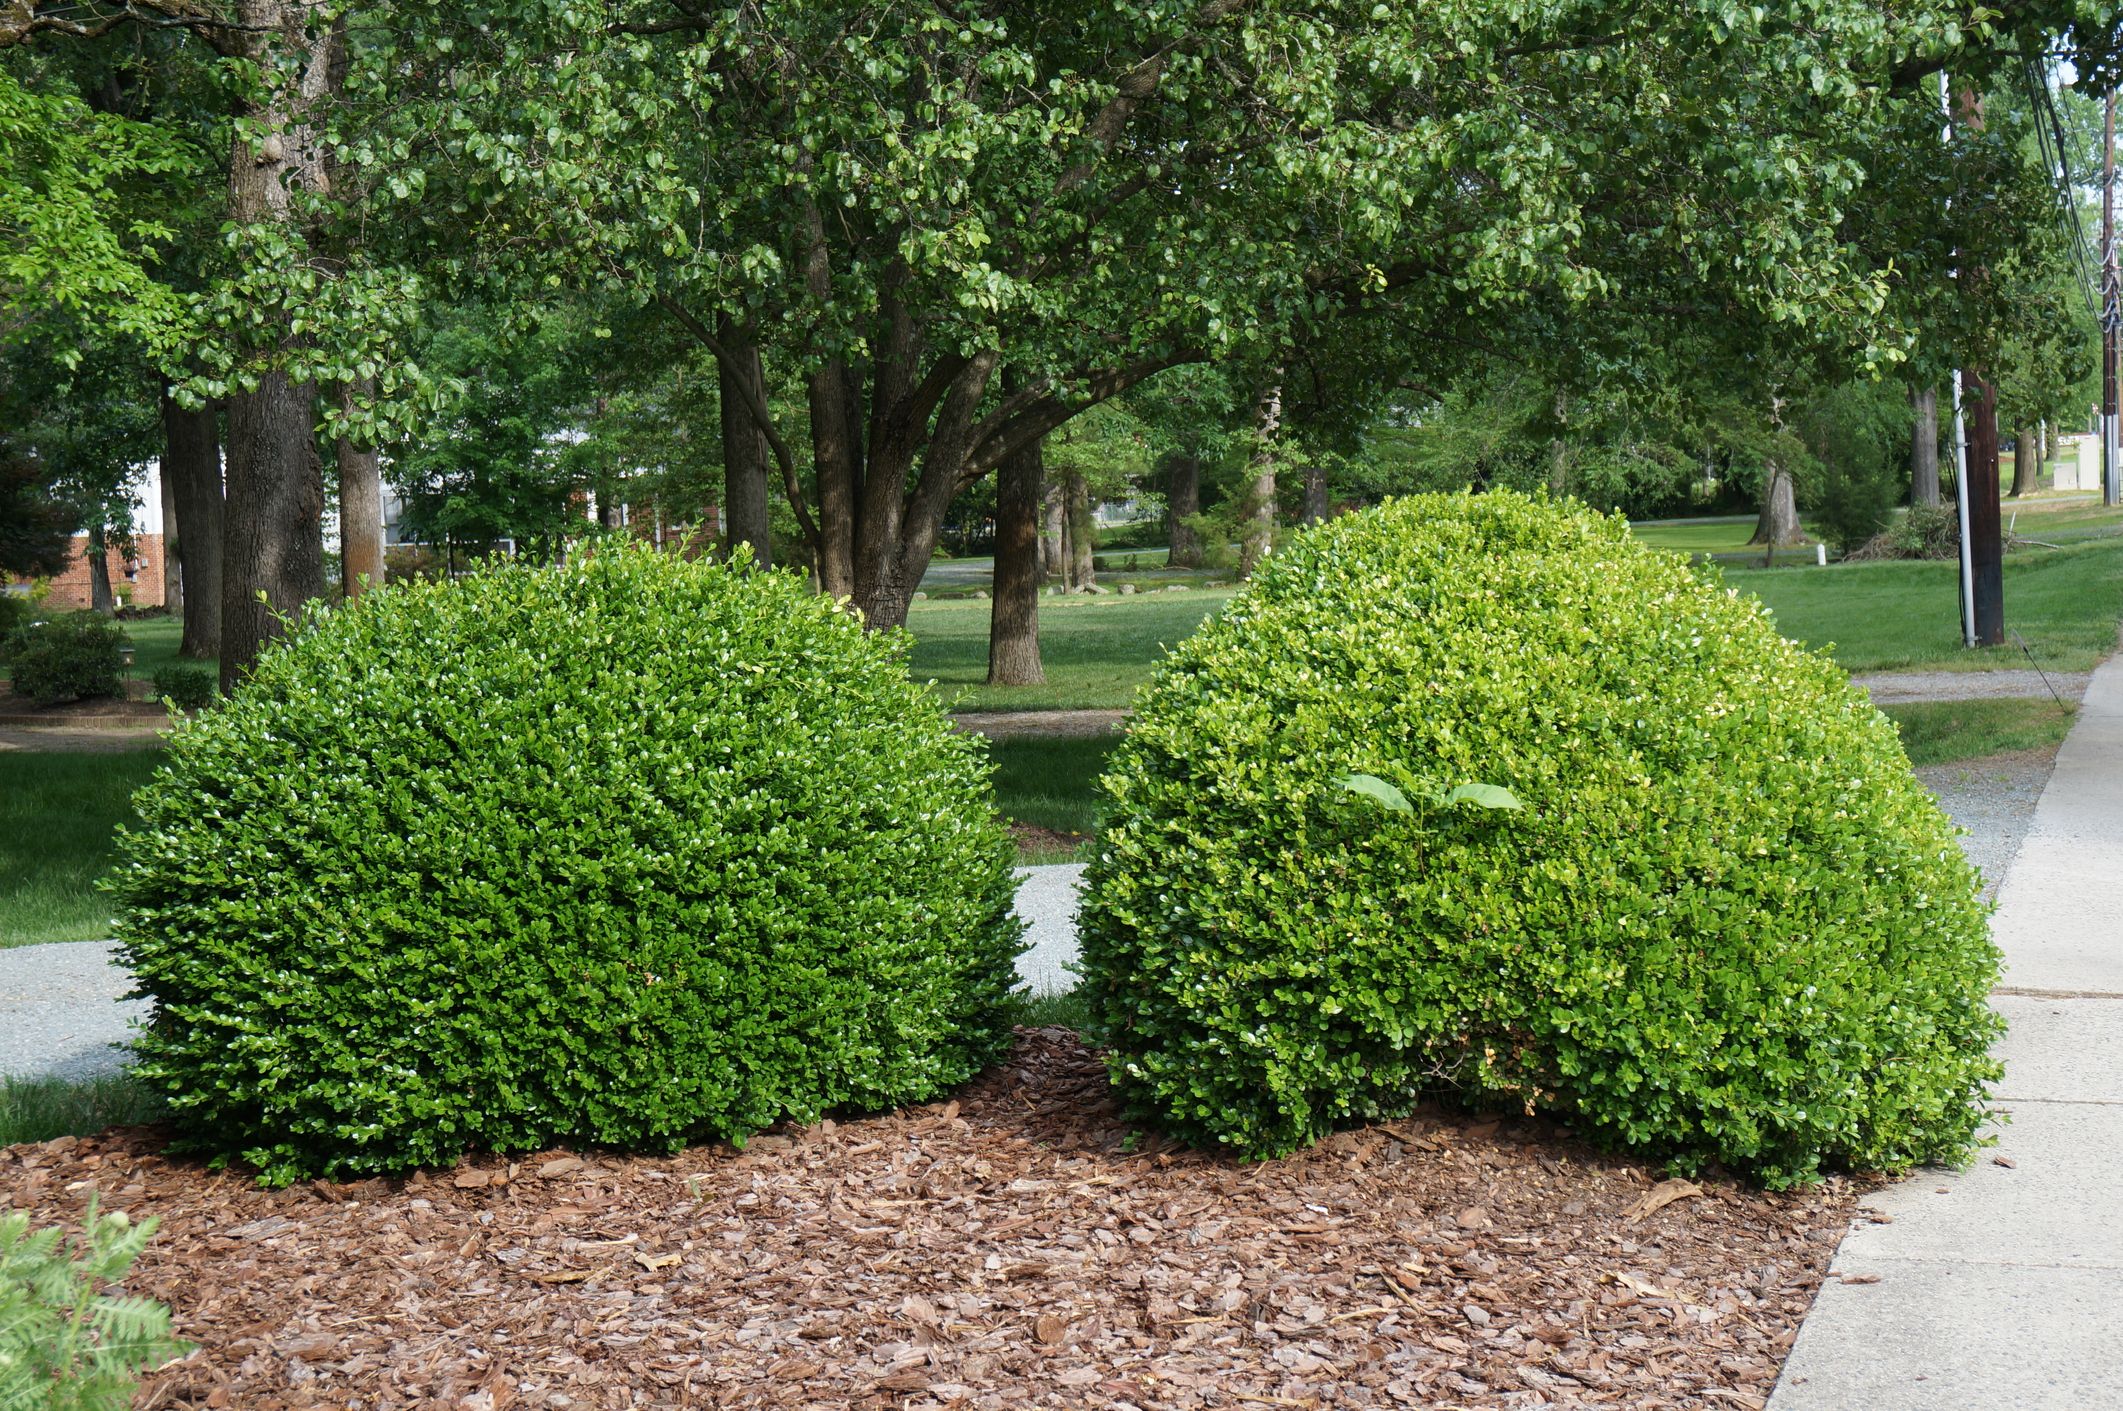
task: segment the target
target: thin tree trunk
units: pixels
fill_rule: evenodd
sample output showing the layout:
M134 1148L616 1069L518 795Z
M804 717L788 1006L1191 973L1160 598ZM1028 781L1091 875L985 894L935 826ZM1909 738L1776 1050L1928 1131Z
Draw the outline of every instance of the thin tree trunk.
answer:
M174 518L166 522L166 553L173 538L185 588L180 655L200 661L218 657L221 645L222 553L224 507L218 409L213 403L190 411L166 397L163 403L165 442L163 474L174 501Z
M1251 477L1246 497L1239 570L1241 578L1249 578L1272 551L1277 493L1275 444L1282 413L1281 386L1278 380L1268 388L1260 403L1256 425L1256 447L1251 466Z
M725 315L717 335L738 363L734 368L718 360L721 436L724 465L725 554L733 553L741 545L749 545L755 566L770 568L768 476L769 447L764 431L744 408L747 387L764 402L765 386L762 360L749 331Z
M1044 479L1041 443L1035 442L1000 462L996 474L996 525L988 684L1002 686L1038 685L1044 682L1038 635L1038 600L1041 574L1040 509Z
M1977 645L2002 645L2004 638L2004 604L2002 578L2002 519L1999 502L1999 440L1997 416L1997 389L1979 371L1964 372L1964 404L1968 419L1968 448L1967 483L1971 569L1974 582L1974 621Z
M1168 567L1199 568L1203 562L1203 551L1199 535L1189 520L1199 512L1201 461L1189 453L1173 457L1169 465L1169 485L1167 497L1168 535L1169 546Z
M1084 591L1095 585L1095 528L1086 480L1080 471L1072 469L1066 473L1064 495L1068 537L1068 561L1067 588L1071 593Z
M1936 507L1941 503L1939 471L1939 431L1936 387L1926 386L1911 390L1911 401L1914 414L1910 458L1912 503Z
M86 556L88 561L91 590L91 610L107 616L114 614L116 603L108 564L109 548L104 532L100 529L91 529L86 536Z
M2021 427L2015 433L2015 472L2010 495L2016 497L2037 490L2039 486L2039 440L2033 427Z
M292 384L283 372L267 372L255 392L231 399L224 536L221 679L224 691L233 689L255 662L266 644L284 632L284 621L323 590L321 527L323 492L321 465L313 432L314 394L307 384Z
M1326 518L1330 507L1325 468L1316 462L1309 463L1302 468L1302 496L1301 523L1306 526L1318 524Z
M341 581L344 598L351 601L368 589L384 585L383 499L378 448L343 436L336 441L337 468L340 484ZM361 379L340 388L341 411L351 411L358 402L374 400L374 385L371 379Z
M1067 551L1067 523L1062 484L1058 479L1048 479L1044 488L1042 505L1043 527L1041 535L1041 565L1043 578L1067 587L1068 562Z
M158 480L161 520L162 605L165 611L181 615L183 608L183 585L176 524L176 510L174 482L165 444L165 453L159 466Z

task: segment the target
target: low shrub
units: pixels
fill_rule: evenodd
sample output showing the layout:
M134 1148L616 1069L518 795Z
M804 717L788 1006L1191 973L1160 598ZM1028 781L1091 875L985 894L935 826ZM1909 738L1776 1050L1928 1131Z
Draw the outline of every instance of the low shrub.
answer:
M158 1013L138 1042L134 1076L163 1092L189 1144L251 1161L268 1181L365 1175L449 1162L467 1149L532 1150L558 1142L669 1150L699 1138L741 1139L778 1120L923 1101L964 1081L1006 1047L1017 938L1011 839L995 816L982 742L956 730L903 666L903 636L878 636L794 577L615 547L557 569L490 567L455 583L401 583L305 619L217 709L177 728L165 769L143 790L112 881L125 957Z
M211 704L216 694L215 676L200 665L173 664L159 668L154 674L153 679L156 696L182 709L190 710L203 708Z
M1914 779L1892 727L1830 662L1779 638L1761 608L1632 540L1623 521L1512 494L1421 496L1338 519L1297 537L1213 620L1180 646L1142 693L1103 783L1111 799L1082 902L1080 961L1113 1078L1132 1116L1253 1158L1290 1152L1340 1123L1404 1112L1426 1093L1564 1116L1591 1137L1691 1168L1717 1160L1778 1185L1811 1178L1824 1164L1883 1169L1966 1156L1974 1142L1997 1022L1984 1000L1998 969L1973 871L1940 810Z
M169 1310L151 1299L108 1292L109 1287L124 1277L155 1232L154 1219L134 1224L121 1212L101 1213L92 1198L80 1238L68 1242L57 1227L30 1231L27 1212L0 1214L0 1406L13 1411L121 1411L133 1403L138 1373L185 1354L191 1346L171 1336Z
M44 706L82 699L124 697L124 653L130 639L116 622L98 613L84 611L65 614L18 628L7 661L13 692Z
M0 665L5 665L15 634L30 621L32 607L28 595L7 592L4 587L0 587Z

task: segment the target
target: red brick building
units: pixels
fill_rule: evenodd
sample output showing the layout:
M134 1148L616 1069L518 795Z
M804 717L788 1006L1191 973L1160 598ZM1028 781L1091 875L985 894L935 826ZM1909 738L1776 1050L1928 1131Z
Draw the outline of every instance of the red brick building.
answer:
M131 552L110 549L106 556L111 585L117 606L158 607L165 606L163 513L159 467L152 463L142 469L131 486L135 499ZM49 580L51 591L45 603L54 610L84 609L93 605L87 534L78 532L73 538L67 570ZM0 591L23 593L35 586L30 580L15 578L0 587Z

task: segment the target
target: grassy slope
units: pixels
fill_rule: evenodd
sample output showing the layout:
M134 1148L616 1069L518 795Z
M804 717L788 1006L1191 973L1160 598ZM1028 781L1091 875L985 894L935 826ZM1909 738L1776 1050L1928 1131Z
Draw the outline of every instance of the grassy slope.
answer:
M1780 630L1814 647L1832 645L1835 659L1850 671L1906 669L1984 670L2027 666L2026 658L2009 638L2005 649L1970 652L1961 647L1956 564L1949 562L1892 562L1840 565L1830 570L1726 570L1727 585L1758 596L1774 611ZM2108 539L2057 550L2028 550L2008 555L2005 567L2006 626L2021 633L2045 669L2085 671L2116 647L2118 618L2123 618L2123 540Z
M130 798L159 760L159 749L112 754L0 752L0 947L44 942L99 939L107 935L108 905L92 887L111 859L114 829L131 816Z
M2061 743L2077 712L2047 699L2007 699L1950 702L1922 702L1886 706L1883 712L1896 722L1912 763L1919 766L1946 763L2009 751L2051 748Z

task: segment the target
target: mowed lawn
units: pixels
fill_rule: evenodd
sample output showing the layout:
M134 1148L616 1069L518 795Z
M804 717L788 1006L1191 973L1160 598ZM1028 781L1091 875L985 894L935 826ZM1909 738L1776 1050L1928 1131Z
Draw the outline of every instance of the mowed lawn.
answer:
M2027 659L2009 635L2005 648L1971 651L1962 647L1957 565L1953 561L1844 564L1825 570L1725 569L1726 585L1758 596L1771 610L1782 633L1817 649L1832 646L1833 657L1850 672L1919 668L1978 671L2027 666ZM2085 672L2116 648L2119 617L2123 619L2123 539L2106 539L2055 550L2023 549L2006 555L2004 574L2005 623L2025 640L2044 669Z
M109 754L0 751L0 948L43 942L101 939L108 935L109 903L93 886L111 862L115 829L132 817L130 799L160 759L159 748Z
M917 680L934 681L943 698L963 710L1123 709L1162 656L1230 598L1233 588L1128 595L1041 597L1039 613L1041 649L1047 684L1039 687L986 688L990 602L976 600L920 602L910 608L908 630L914 640L908 668Z

